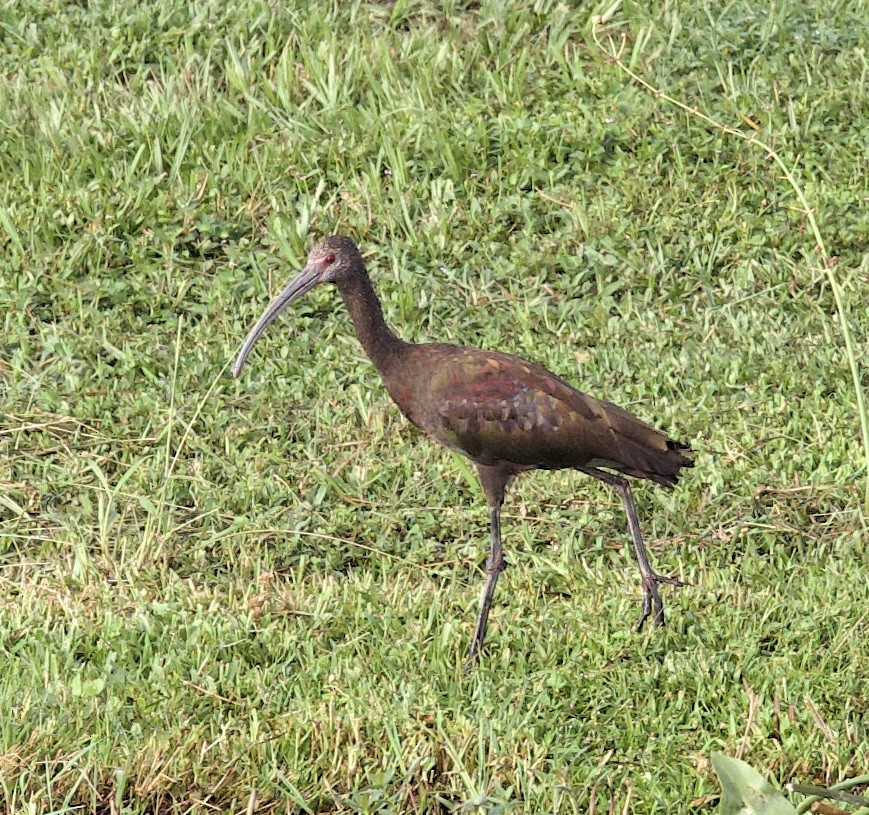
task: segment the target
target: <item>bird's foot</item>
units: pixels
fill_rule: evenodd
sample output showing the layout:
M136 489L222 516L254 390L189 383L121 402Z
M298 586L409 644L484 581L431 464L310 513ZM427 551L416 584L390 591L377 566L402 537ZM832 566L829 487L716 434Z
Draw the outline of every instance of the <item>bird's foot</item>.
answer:
M680 588L689 584L675 577L660 575L654 572L643 576L643 604L642 615L636 630L641 631L647 619L654 614L653 622L656 627L662 627L664 623L664 607L658 588L658 584L669 584Z
M673 576L666 576L654 574L650 577L656 584L664 583L676 586L677 587L684 587L690 585L689 583Z

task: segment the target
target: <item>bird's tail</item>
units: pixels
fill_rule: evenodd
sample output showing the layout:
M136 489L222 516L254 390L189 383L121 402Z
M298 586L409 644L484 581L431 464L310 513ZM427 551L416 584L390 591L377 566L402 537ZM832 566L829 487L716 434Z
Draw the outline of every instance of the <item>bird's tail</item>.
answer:
M693 467L693 451L688 445L670 438L664 433L645 423L621 408L610 403L602 403L611 427L618 438L617 451L617 460L604 456L594 465L614 469L627 475L650 480L663 485L671 486L677 483L681 469Z

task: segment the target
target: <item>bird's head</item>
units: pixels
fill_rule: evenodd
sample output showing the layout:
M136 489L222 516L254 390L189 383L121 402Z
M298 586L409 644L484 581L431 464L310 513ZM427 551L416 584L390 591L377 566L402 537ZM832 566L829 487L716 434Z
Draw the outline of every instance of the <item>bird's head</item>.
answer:
M237 377L255 343L266 327L291 303L322 283L339 283L364 270L364 262L354 241L347 236L333 235L317 243L310 251L305 265L296 277L273 299L249 333L238 355L232 371L233 377Z
M310 251L305 266L296 280L300 279L307 273L313 274L316 278L314 285L326 282L338 283L343 278L351 275L364 267L364 262L355 243L351 238L340 235L333 235L315 244Z

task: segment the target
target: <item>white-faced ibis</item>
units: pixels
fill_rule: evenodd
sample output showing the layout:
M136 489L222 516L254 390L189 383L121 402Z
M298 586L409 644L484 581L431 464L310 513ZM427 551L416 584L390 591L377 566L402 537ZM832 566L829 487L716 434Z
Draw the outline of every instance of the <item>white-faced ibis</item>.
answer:
M261 333L287 305L322 283L335 283L349 312L361 344L380 373L388 393L410 421L445 446L469 457L476 464L490 511L491 550L486 565L486 578L468 659L470 666L483 645L489 610L498 577L504 567L499 516L508 483L519 472L536 469L577 469L615 488L623 502L642 579L643 602L638 631L653 612L656 626L664 623L663 603L658 590L659 582L680 585L680 581L654 573L650 565L627 476L650 480L663 485L675 485L681 468L693 466L690 449L613 404L583 394L544 368L514 355L446 344L415 344L402 341L388 328L364 262L354 242L346 236L330 236L313 247L300 274L272 301L247 336L232 370L236 378Z

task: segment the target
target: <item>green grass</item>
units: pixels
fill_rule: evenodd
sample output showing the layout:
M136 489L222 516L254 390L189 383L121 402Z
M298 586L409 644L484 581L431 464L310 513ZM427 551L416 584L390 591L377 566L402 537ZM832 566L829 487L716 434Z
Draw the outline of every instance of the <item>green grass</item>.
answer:
M869 559L860 507L866 477L855 395L830 282L796 194L765 154L648 94L601 54L590 35L595 7L554 3L202 3L17 2L2 12L0 120L0 244L0 795L7 812L245 812L407 812L466 811L671 813L709 810L718 788L708 760L713 749L739 755L775 779L831 783L869 768ZM485 660L468 678L460 669L474 619L486 546L486 505L466 465L415 432L390 403L332 291L317 290L270 328L238 383L226 371L246 331L316 238L336 230L355 236L367 253L389 320L404 337L520 351L590 392L622 404L697 448L697 465L673 492L637 485L640 515L658 570L690 579L691 587L666 593L668 628L634 634L641 593L617 496L576 473L541 473L518 480L505 506L504 539L510 565L496 594ZM730 126L760 129L806 195L831 258L864 370L868 335L867 3L733 3L612 7L602 33L625 38L624 62L656 87Z

